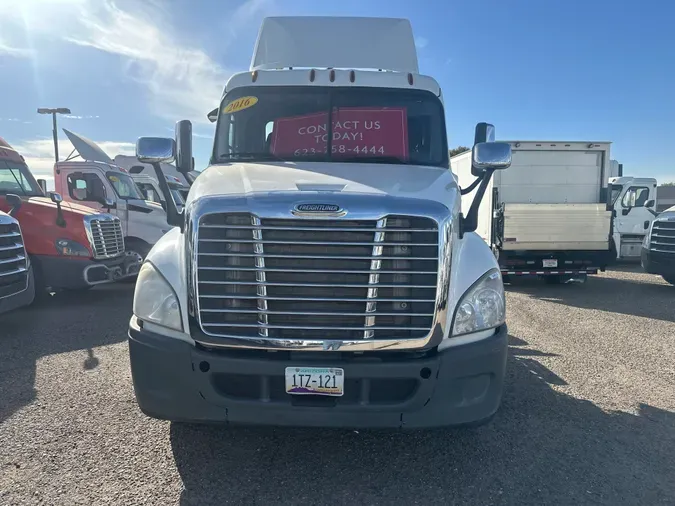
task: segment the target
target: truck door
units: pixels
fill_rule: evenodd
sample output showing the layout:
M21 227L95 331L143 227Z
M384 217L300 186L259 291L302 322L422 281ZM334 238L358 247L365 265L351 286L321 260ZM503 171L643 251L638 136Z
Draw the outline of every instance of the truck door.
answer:
M626 190L621 200L621 209L617 211L616 222L616 228L623 234L645 234L646 230L653 219L654 197L655 191L647 185L632 185ZM651 208L646 206L647 203L651 204Z

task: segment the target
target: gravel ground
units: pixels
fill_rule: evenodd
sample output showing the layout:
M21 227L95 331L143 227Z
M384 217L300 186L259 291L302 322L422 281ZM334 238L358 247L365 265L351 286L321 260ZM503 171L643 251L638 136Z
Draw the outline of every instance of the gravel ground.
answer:
M135 404L129 372L126 332L133 289L126 284L97 288L85 294L56 296L41 306L0 317L0 504L180 504L191 505L220 504L581 504L675 504L675 289L654 276L627 269L592 277L585 285L547 286L538 281L520 281L507 289L511 347L507 388L502 408L491 425L472 431L391 432L205 427L186 426L151 420L142 415Z

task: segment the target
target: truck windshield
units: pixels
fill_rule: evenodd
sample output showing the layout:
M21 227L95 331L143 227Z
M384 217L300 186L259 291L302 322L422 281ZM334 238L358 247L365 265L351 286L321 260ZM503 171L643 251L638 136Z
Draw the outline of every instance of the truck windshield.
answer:
M213 157L215 162L284 160L297 161L309 160L363 163L386 163L425 165L448 167L448 152L443 108L439 99L430 92L408 89L304 87L249 87L235 89L226 95L221 105Z
M19 163L3 161L0 161L0 195L14 194L26 196L44 196L44 193L26 166Z
M143 200L143 197L132 178L127 174L116 172L108 172L106 175L119 198L124 199L134 199Z

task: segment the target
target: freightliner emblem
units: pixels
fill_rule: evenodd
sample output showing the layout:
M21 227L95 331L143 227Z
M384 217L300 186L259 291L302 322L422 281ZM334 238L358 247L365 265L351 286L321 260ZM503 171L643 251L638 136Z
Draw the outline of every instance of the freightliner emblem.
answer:
M342 215L346 214L346 211L338 205L334 204L316 203L304 203L295 205L293 209L293 214L314 214L337 215Z

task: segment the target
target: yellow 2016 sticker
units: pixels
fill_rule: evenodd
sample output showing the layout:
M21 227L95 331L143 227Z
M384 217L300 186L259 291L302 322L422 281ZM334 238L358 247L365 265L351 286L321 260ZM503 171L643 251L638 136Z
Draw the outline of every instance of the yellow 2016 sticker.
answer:
M247 96L236 99L223 108L223 113L234 113L249 108L253 106L258 102L258 98L253 96Z

